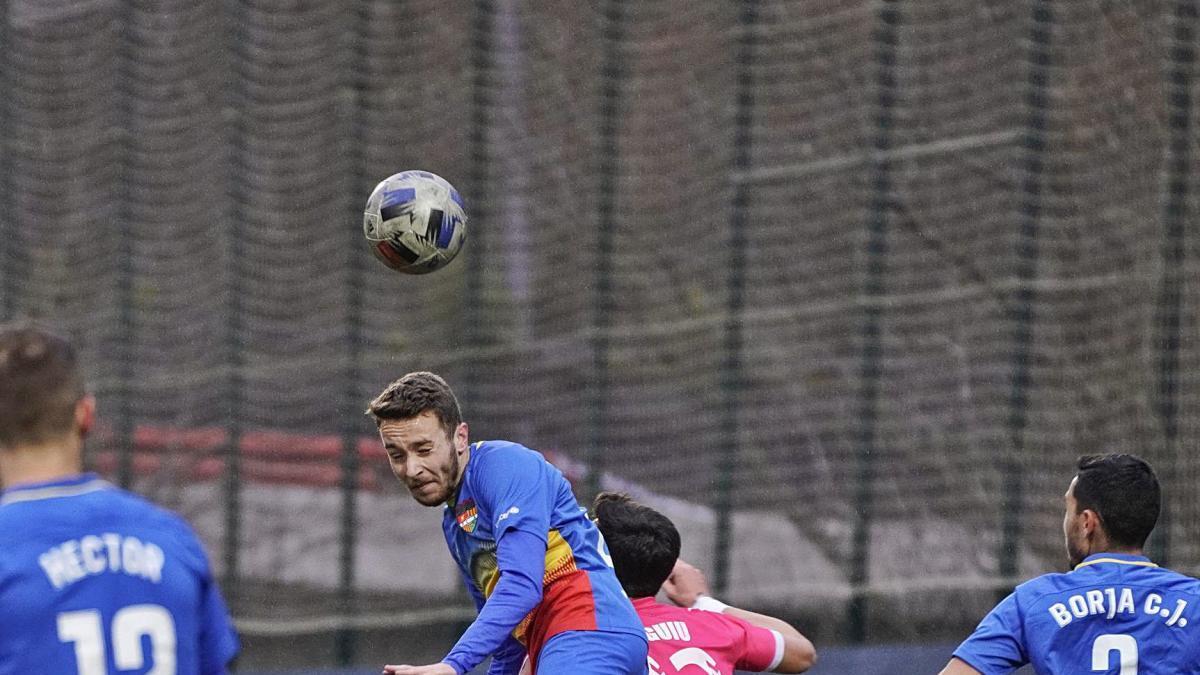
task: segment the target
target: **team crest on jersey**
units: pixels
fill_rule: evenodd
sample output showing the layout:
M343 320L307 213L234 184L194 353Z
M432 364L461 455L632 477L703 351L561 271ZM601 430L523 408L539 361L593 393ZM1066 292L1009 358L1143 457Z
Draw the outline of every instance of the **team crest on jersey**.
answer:
M468 499L456 506L456 519L458 524L465 532L470 533L474 532L477 526L478 510L472 498Z

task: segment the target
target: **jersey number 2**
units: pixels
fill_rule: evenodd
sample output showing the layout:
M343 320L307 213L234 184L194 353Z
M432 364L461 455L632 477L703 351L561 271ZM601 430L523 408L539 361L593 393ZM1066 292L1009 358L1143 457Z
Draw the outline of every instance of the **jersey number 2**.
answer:
M143 636L149 638L153 668L146 675L176 675L176 632L172 616L163 606L150 604L125 606L113 616L111 629L113 657L117 670L139 670L145 665L142 643ZM74 644L78 675L106 675L107 671L104 639L101 615L97 609L59 613L57 620L58 640Z
M1138 649L1136 640L1132 636L1125 634L1107 634L1097 637L1093 644L1092 653L1092 670L1107 672L1110 668L1110 652L1117 652L1120 669L1120 675L1137 675L1138 669Z

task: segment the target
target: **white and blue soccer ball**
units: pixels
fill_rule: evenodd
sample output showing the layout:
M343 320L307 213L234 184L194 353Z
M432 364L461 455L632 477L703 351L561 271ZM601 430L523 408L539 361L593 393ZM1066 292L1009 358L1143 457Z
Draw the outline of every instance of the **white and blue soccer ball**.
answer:
M391 269L410 274L425 274L442 268L456 256L464 244L467 216L460 193L447 181L435 174L426 171L410 170L390 176L375 187L367 201L363 224L364 235L376 257Z

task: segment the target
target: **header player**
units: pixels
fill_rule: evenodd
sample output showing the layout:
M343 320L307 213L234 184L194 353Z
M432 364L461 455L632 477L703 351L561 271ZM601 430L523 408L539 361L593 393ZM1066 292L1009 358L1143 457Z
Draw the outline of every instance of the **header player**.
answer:
M131 671L188 675L222 674L238 650L237 638L199 542L181 518L82 471L82 444L95 419L95 399L85 392L72 347L59 337L32 326L0 327L0 479L5 489L0 495L0 675L43 673L93 675Z
M578 504L565 477L537 452L507 441L468 442L468 432L452 390L439 375L416 371L396 380L370 404L368 413L375 419L393 471L420 505L444 508L443 531L452 556L480 613L441 663L427 666L386 666L384 672L399 675L462 675L492 655L492 675L517 674L527 651L535 673L590 675L643 675L646 671L646 637L628 598L622 592L596 528Z
M1200 581L1156 566L1141 552L1160 512L1160 488L1155 474L1144 461L1130 454L1081 457L1078 463L1078 471L1067 490L1063 531L1072 572L1044 575L1020 585L982 620L977 629L956 651L941 675L996 675L1009 673L1030 662L1040 674L1065 675L1105 673L1120 675L1200 674Z
M649 639L649 667L651 675L684 675L694 672L712 675L731 675L735 669L797 673L807 671L817 659L812 643L785 621L725 605L711 597L704 576L694 567L678 558L681 546L679 532L666 516L617 493L600 493L592 510L608 545L619 580L632 600ZM657 603L654 596L661 589L679 607Z

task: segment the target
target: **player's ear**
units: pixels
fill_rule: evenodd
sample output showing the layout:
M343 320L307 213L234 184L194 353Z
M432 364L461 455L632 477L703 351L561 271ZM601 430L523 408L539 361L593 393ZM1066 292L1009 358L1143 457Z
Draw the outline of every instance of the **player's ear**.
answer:
M1085 535L1093 535L1101 529L1101 521L1098 513L1091 509L1084 509L1080 515L1082 528Z
M461 455L466 452L469 442L469 432L467 423L461 421L454 432L453 441L456 453Z
M93 394L87 394L76 403L74 412L75 424L81 436L86 436L91 430L95 422L96 400Z

